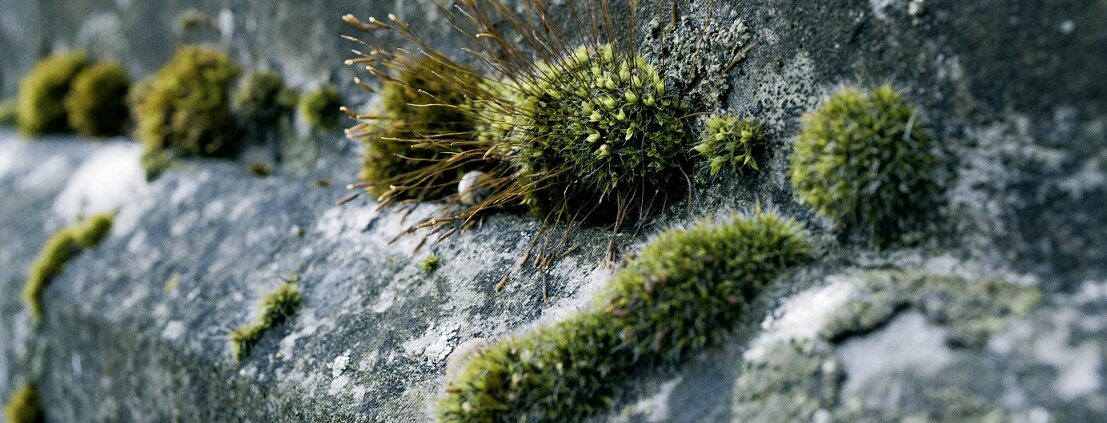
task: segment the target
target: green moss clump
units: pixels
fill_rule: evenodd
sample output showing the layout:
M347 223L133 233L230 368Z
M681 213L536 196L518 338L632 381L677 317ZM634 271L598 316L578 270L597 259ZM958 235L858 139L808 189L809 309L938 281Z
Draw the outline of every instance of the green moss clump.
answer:
M295 313L301 305L302 299L301 292L294 282L286 282L275 290L267 294L258 305L258 316L252 322L232 330L230 334L230 340L236 360L241 360L248 355L252 349L260 340L266 331L283 322Z
M431 57L418 57L400 71L396 78L385 83L381 91L381 117L372 134L366 139L366 149L360 178L366 182L368 191L375 195L384 195L397 179L418 171L423 167L444 161L459 150L450 146L450 142L473 130L475 124L462 107L467 101L458 87L459 82L449 78L468 75ZM447 172L436 172L420 181L419 186L401 193L406 198L440 198L455 192L456 183L467 169L453 169ZM474 79L471 84L479 83Z
M39 62L21 81L18 95L19 107L18 119L21 132L29 136L51 133L65 132L70 128L64 104L65 97L69 92L76 77L88 64L87 55L79 52L66 52L52 55Z
M34 386L25 384L14 391L6 403L4 410L5 419L7 423L40 423L45 422L45 416L37 390Z
M283 79L279 73L272 71L255 71L244 77L233 97L233 108L243 121L255 125L271 125L280 117L292 111L298 99L298 93L294 90L285 87Z
M196 46L184 46L158 72L138 86L131 98L137 126L137 134L148 151L173 150L182 154L216 156L231 154L237 151L241 143L241 136L230 110L230 91L233 81L239 76L240 68L224 54L208 47Z
M441 261L439 257L435 255L432 255L423 260L420 264L420 268L426 273L430 273L438 269L441 264Z
M101 63L86 68L75 77L71 89L65 98L65 109L68 115L69 125L81 135L97 137L122 135L130 115L127 103L127 97L130 86L130 78L122 66L115 63Z
M18 124L18 100L15 98L6 99L0 100L0 126L13 126Z
M664 233L646 247L636 259L614 275L609 287L597 300L594 307L557 324L505 339L479 353L448 387L446 397L441 400L439 410L440 420L454 422L582 421L607 407L617 387L641 367L675 364L719 340L742 318L748 316L752 302L786 267L805 260L811 249L802 230L795 222L761 212L752 218L738 218L721 225L702 224L688 230L673 230Z
M821 214L833 219L849 231L882 247L898 239L916 227L937 191L933 173L937 160L932 150L934 146L916 109L902 100L897 92L888 84L868 92L845 88L833 95L822 108L804 116L804 128L796 143L791 162L791 180L802 200L811 205Z
M48 283L56 276L61 273L66 262L73 256L82 250L90 248L98 244L109 232L114 220L114 214L107 213L91 216L75 225L61 229L48 239L42 251L31 267L23 289L23 299L36 321L42 317L41 293Z
M760 148L764 140L764 132L760 124L753 120L724 115L712 115L705 122L706 129L701 136L700 144L692 148L707 159L711 175L716 175L725 165L738 169L749 167L755 170L759 170L755 155L756 151Z
M519 178L536 187L525 200L540 216L571 205L596 204L600 199L629 200L668 186L686 160L686 129L680 118L685 114L679 97L668 90L657 71L642 56L628 57L616 56L612 45L602 45L594 48L582 47L555 64L537 64L533 78L519 83L520 103L513 119L512 147L517 149L510 158L518 167Z
M300 114L306 123L313 128L324 130L332 130L340 126L340 120L344 115L340 110L343 104L337 88L332 85L328 85L313 91L308 92L301 97L298 109Z

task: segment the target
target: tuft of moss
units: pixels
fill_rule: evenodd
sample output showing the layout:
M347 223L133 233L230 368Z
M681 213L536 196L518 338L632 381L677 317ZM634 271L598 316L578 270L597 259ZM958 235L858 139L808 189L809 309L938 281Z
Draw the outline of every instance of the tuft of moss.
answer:
M40 423L45 422L45 416L37 390L33 385L25 384L15 390L6 403L4 409L5 421L9 423Z
M433 272L438 269L441 264L441 260L437 255L432 255L420 262L420 267L425 273L429 273Z
M247 169L251 175L262 178L267 177L271 175L273 170L271 166L267 164L260 162L252 162L248 164Z
M617 272L591 309L579 313L562 322L502 340L477 354L449 387L439 406L440 420L450 422L582 421L607 407L619 384L629 378L637 368L675 364L721 339L742 317L747 317L753 300L787 267L806 260L811 250L803 230L793 221L762 212L750 218L738 217L724 224L700 224L690 229L665 231L624 268Z
M18 100L15 98L6 99L0 100L0 126L13 126L18 124Z
M124 68L116 63L99 63L84 69L75 78L64 103L70 127L82 135L96 137L116 136L123 134L130 114L127 104L127 97L130 86L130 78Z
M301 293L295 282L286 282L275 290L265 295L258 306L258 316L251 322L232 330L230 334L230 340L235 358L240 361L248 355L256 344L260 341L266 331L283 322L295 313L301 305L302 299Z
M341 118L345 115L341 112L342 100L336 87L332 85L327 85L316 90L308 92L301 97L298 108L300 114L306 123L313 128L324 130L332 130L339 127Z
M208 47L191 45L182 47L160 70L142 83L133 91L131 99L137 127L137 134L147 151L173 150L181 154L215 156L226 155L237 151L241 143L241 136L230 110L230 92L232 84L240 72L239 66L221 52Z
M360 178L365 181L369 192L375 195L382 195L389 191L395 179L417 171L426 166L444 161L459 150L450 146L450 141L460 134L473 132L475 123L462 107L467 99L457 87L458 82L445 76L455 77L469 73L461 73L432 57L419 57L400 70L396 78L385 83L381 90L381 119L365 141L366 148ZM438 172L425 178L413 189L402 193L407 198L440 198L453 193L454 186L467 169L454 169L448 172ZM475 78L473 84L479 83Z
M82 52L67 52L52 55L39 62L23 79L20 84L18 97L19 107L18 118L20 131L29 136L51 133L65 132L70 128L64 104L65 97L70 90L76 77L88 64L88 57Z
M72 226L61 229L48 239L41 253L32 264L22 292L24 302L36 320L41 319L42 315L41 293L52 279L62 272L65 264L69 259L81 251L95 246L109 233L114 220L114 214L106 213L91 216Z
M250 73L244 77L234 95L232 104L235 112L247 123L260 126L273 124L280 117L292 111L298 99L298 93L294 90L285 87L282 76L274 71L263 70Z
M616 54L612 45L606 44L595 47L582 46L566 57L552 64L536 63L534 77L519 83L519 110L511 120L515 151L509 159L518 166L518 177L526 184L535 186L524 201L541 216L571 205L596 204L601 199L628 200L668 186L686 160L686 129L680 117L685 114L679 96L668 90L657 71L641 56L626 57Z
M811 205L821 214L834 220L851 234L871 241L878 246L884 246L901 239L903 234L916 228L937 191L933 170L937 163L932 141L917 110L903 100L891 86L884 85L868 92L847 87L830 97L822 108L803 116L804 127L796 143L791 162L791 180L802 201Z
M764 132L760 124L750 119L742 119L734 116L724 115L712 115L705 122L705 129L700 138L700 142L693 149L707 159L711 176L715 175L726 166L739 170L748 167L758 171L759 169L755 156L756 151L761 148L764 141Z

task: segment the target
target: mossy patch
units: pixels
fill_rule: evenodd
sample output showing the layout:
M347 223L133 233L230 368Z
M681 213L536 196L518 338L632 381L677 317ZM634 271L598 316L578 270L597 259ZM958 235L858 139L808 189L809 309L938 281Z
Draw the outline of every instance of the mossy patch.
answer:
M5 421L8 423L41 423L45 422L45 416L37 389L31 385L24 384L15 390L6 403L4 409Z
M707 160L710 174L714 175L726 167L738 170L747 169L760 170L755 156L759 151L763 150L764 132L760 124L751 119L742 119L734 116L724 115L712 115L705 120L705 128L700 138L700 143L692 149L698 152Z
M749 312L751 303L785 268L805 260L811 250L804 233L795 222L770 214L759 214L751 218L737 218L722 224L700 224L688 230L669 230L645 247L639 256L613 276L609 286L597 299L592 309L575 314L565 321L502 340L479 353L447 388L447 396L440 401L439 412L440 420L461 422L496 421L512 422L554 420L581 421L606 408L618 387L641 367L675 364L715 343Z
M845 229L845 234L883 246L902 240L904 235L918 229L920 221L931 207L938 189L934 175L937 159L933 151L934 144L917 109L905 102L891 86L885 85L866 92L847 87L832 95L821 108L803 116L804 128L795 143L795 151L791 161L791 180L802 201L814 207L819 213L832 219Z
M130 87L130 77L121 65L114 63L100 63L86 68L76 75L64 104L70 127L81 135L97 137L117 136L123 134L129 120L130 113L127 103L127 97Z
M187 155L221 156L237 152L241 143L241 134L232 115L230 105L230 91L233 83L240 73L240 67L224 54L209 47L192 45L183 47L156 73L141 83L134 91L131 99L137 127L137 134L147 151L171 151Z
M49 133L61 133L70 130L64 100L78 74L89 64L87 56L81 52L67 52L52 55L39 62L23 79L20 84L18 97L19 105L18 119L20 131L26 135L31 136Z
M300 290L294 282L286 282L275 290L265 295L259 304L257 317L251 322L232 330L229 337L236 360L241 360L247 356L268 330L285 321L299 309L302 299Z
M13 126L18 124L18 99L14 98L0 100L0 126Z
M291 112L294 108L299 98L299 93L292 89L285 86L282 75L274 71L260 70L247 74L242 80L234 94L232 105L235 112L241 120L250 125L259 126L273 125L277 119Z
M420 268L426 273L432 273L440 267L441 263L441 259L436 255L432 255L420 262Z
M309 126L320 130L332 130L338 127L345 114L341 112L342 98L334 85L327 85L315 90L307 92L301 97L298 108L300 115Z
M63 271L65 263L80 251L91 248L98 244L109 232L114 220L114 214L106 213L91 216L72 226L61 229L48 239L42 251L31 267L23 289L23 300L35 319L39 320L42 316L41 294L51 280Z

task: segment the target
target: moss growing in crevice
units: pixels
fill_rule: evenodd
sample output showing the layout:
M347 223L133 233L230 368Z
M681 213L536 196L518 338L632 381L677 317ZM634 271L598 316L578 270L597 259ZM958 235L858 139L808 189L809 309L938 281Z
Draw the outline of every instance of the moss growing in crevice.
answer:
M316 90L307 92L301 97L298 108L299 114L310 127L320 130L333 130L339 127L340 121L345 115L341 110L342 104L342 99L336 87L332 85L327 85Z
M41 319L42 313L41 294L51 280L63 271L65 263L80 251L94 247L109 233L114 220L114 214L107 213L91 216L72 226L61 229L48 239L42 251L31 267L23 289L23 299L35 320Z
M251 322L232 330L229 337L236 360L241 360L249 355L254 346L260 341L266 331L285 321L299 309L302 299L301 293L295 282L286 282L275 290L265 295L259 304L257 317Z
M760 124L750 119L741 119L735 116L723 115L711 115L705 122L705 129L700 138L700 143L693 149L707 159L710 174L715 175L725 167L741 170L748 167L754 170L759 170L756 156L763 150L764 132Z
M88 57L82 52L69 52L52 55L42 60L24 77L20 84L18 100L19 104L18 119L20 131L27 136L65 132L69 130L69 122L64 104L65 97L70 90L76 77L88 64Z
M551 420L580 421L606 408L616 389L640 367L676 364L715 342L748 314L751 303L785 268L805 260L811 249L797 223L769 214L760 214L751 218L738 218L723 224L701 224L691 229L667 231L646 247L639 256L612 277L609 288L599 296L593 308L577 314L562 322L502 340L477 354L456 379L447 388L447 395L440 403L440 420L461 422L496 421L510 422Z
M40 423L45 422L45 416L37 390L33 385L24 384L14 391L5 404L4 411L5 421L8 423Z
M791 161L791 180L802 201L811 205L821 214L832 219L845 230L844 234L882 246L903 240L904 235L916 230L934 202L937 191L935 172L937 161L932 140L917 109L905 102L891 86L885 85L866 92L847 87L830 97L821 108L803 117L804 127L795 144L795 151Z
M285 86L282 76L274 71L263 70L251 72L244 77L234 95L232 103L234 111L245 124L257 128L273 125L279 118L288 114L295 108L299 95L295 90Z
M65 109L68 115L69 125L78 133L85 136L102 137L122 135L128 123L130 114L127 104L127 97L130 86L130 78L122 66L115 63L100 63L84 69L76 76L71 89L65 98Z

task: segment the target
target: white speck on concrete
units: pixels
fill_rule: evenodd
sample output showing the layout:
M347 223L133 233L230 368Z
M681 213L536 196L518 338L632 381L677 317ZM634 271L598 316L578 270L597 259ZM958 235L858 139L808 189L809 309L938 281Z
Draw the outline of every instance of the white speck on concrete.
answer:
M1073 33L1075 29L1075 23L1071 20L1064 20L1059 27L1059 31L1063 34L1068 35Z
M102 147L79 167L69 179L65 188L54 203L54 210L57 215L70 222L75 221L79 215L115 211L131 200L142 196L148 189L144 172L139 163L141 152L141 145L116 143Z
M348 376L343 375L335 378L331 381L328 391L328 395L332 396L336 395L344 388L349 384L350 380Z
M770 346L778 342L814 339L826 324L830 315L850 299L857 288L856 282L845 276L839 275L828 277L828 285L806 290L786 300L777 312L769 315L762 324L763 331L751 344L750 348L744 354L745 359L756 361L763 359Z
M843 397L847 398L855 395L875 378L893 376L898 373L910 370L926 374L932 374L947 365L953 358L953 354L945 344L946 332L943 328L930 324L920 312L910 311L900 314L885 327L867 336L850 339L839 347L838 354L845 368L847 379L842 391Z
M885 9L891 5L895 0L870 0L872 12L878 19L886 19Z
M422 355L426 361L433 363L437 363L446 359L452 350L451 341L456 338L460 325L455 322L444 327L440 326L433 326L429 327L423 336L408 341L403 344L403 348L408 354L415 355Z
M183 335L185 331L185 327L183 323L179 321L171 321L166 325L161 334L161 337L166 340L173 341L179 339Z
M344 354L339 356L335 358L331 366L332 376L336 378L342 375L348 365L350 361L349 352L351 351L347 350Z

